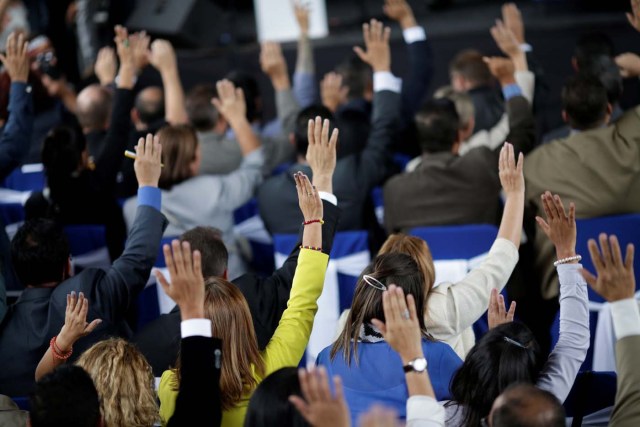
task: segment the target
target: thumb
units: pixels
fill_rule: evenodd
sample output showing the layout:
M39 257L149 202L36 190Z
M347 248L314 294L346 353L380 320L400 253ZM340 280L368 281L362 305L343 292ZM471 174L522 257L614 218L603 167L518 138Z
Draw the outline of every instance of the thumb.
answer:
M385 323L377 319L371 319L372 324L379 330L380 330L384 337L386 335L387 331Z
M300 413L307 422L311 423L310 417L310 409L308 404L299 396L291 395L288 400Z
M363 49L358 46L354 46L353 49L353 50L358 56L362 61L367 62L367 56L365 51L363 51Z
M161 285L166 294L170 296L170 285L163 274L160 270L155 270L154 274L157 280Z
M85 327L84 333L87 334L88 334L95 330L97 326L101 324L103 320L99 319L94 319L90 324Z
M585 280L594 290L595 291L599 293L599 291L597 288L597 277L595 276L585 268L582 268L580 272Z

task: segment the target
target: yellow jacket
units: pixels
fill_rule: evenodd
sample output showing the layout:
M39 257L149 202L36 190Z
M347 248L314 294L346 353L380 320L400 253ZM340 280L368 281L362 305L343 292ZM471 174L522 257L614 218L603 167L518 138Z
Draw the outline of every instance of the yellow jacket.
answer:
M327 255L318 251L302 249L300 253L290 295L286 309L273 336L262 354L265 365L265 377L283 367L294 367L298 365L305 351L311 332L315 315L317 311L317 300L322 292L328 259ZM164 425L174 413L176 400L178 393L175 389L176 381L175 374L170 369L163 373L158 390L158 394L160 401L160 414ZM236 407L223 413L222 427L234 427L243 425L252 390L239 401ZM263 379L254 372L254 377L259 384Z

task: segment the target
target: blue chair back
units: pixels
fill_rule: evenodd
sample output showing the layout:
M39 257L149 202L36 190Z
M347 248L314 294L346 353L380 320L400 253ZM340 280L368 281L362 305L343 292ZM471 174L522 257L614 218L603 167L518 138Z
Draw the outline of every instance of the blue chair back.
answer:
M623 256L624 256L627 243L633 243L636 248L640 248L640 214L627 214L619 215L577 220L577 240L576 249L577 253L582 255L582 266L595 274L595 270L591 261L587 244L588 240L592 238L598 240L598 235L602 232L609 234L614 234L619 238ZM636 277L636 290L640 289L640 255L634 258L634 269ZM588 289L590 301L599 302L604 302L604 300L590 288Z
M30 406L29 397L23 396L25 397L12 397L13 402L17 405L19 409L26 411L30 411Z
M587 415L591 414L603 409L613 406L615 400L617 381L617 376L615 372L598 372L588 371L579 373L569 395L564 403L567 417L573 417L574 421L572 425L582 425L582 418Z
M44 169L42 164L27 164L15 169L5 180L4 187L14 190L21 191L41 191L45 185L45 178Z
M106 244L106 231L104 225L92 224L80 224L76 225L68 225L63 228L69 242L73 265L76 272L86 268L108 268L111 264L111 262Z

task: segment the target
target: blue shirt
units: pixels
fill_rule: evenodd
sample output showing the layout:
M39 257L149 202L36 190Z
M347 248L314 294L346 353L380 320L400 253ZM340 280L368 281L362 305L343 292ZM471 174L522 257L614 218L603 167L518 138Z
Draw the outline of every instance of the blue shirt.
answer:
M402 419L406 418L406 402L409 397L403 369L403 364L399 356L386 342L366 343L360 342L358 346L358 365L352 356L351 366L347 365L342 353L338 353L334 359L330 359L331 346L326 348L318 355L317 364L326 367L329 376L338 375L342 378L345 397L349 406L353 425L357 425L358 417L365 412L376 402L382 402L385 406L393 408ZM427 368L437 400L446 400L451 398L449 387L454 374L461 365L462 361L449 345L441 342L423 340L423 349L427 362Z

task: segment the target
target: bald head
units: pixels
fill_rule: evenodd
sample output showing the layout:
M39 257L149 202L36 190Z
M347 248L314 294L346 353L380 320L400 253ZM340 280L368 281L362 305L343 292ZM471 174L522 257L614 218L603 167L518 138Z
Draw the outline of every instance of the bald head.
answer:
M565 423L565 411L561 404L555 396L530 384L516 384L507 388L494 402L490 416L490 426L495 427L563 427Z
M135 101L135 109L137 113L137 118L140 123L148 126L164 118L165 114L164 105L164 96L162 88L154 86L148 87L139 92Z
M109 125L112 103L112 96L110 91L104 87L97 84L93 84L88 86L78 94L77 99L76 116L85 133L95 130L105 130Z

